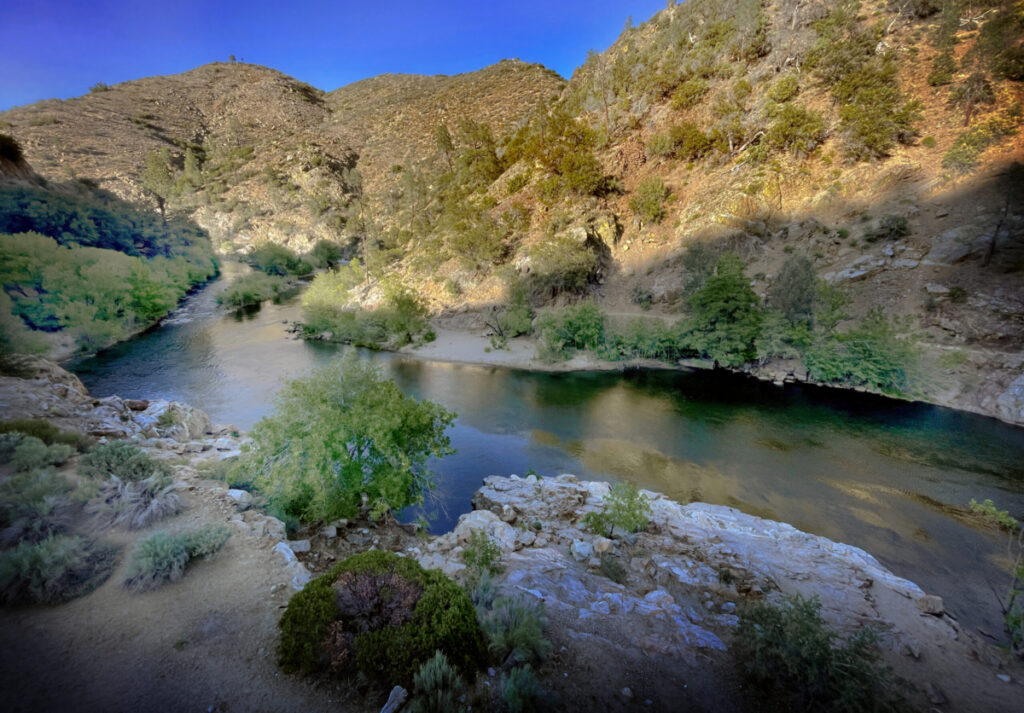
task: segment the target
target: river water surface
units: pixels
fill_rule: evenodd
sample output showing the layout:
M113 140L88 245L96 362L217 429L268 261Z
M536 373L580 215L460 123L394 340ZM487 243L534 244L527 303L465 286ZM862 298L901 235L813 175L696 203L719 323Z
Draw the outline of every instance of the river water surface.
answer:
M702 372L651 371L562 373L555 374L417 360L408 356L360 350L363 358L372 359L408 394L433 400L459 414L450 435L457 454L432 463L439 484L424 510L435 532L445 532L470 505L470 497L486 475L524 473L531 468L544 476L569 471L585 479L626 480L686 502L698 500L727 505L863 548L896 573L941 596L963 624L1003 637L1000 613L992 588L1003 594L1009 581L1010 558L1006 535L980 526L959 514L969 500L990 498L1001 508L1024 517L1024 430L974 415L847 392L792 385L782 388L740 376ZM285 331L285 323L301 316L297 300L242 315L216 307L213 295L240 270L229 266L223 279L189 298L162 326L96 356L69 364L95 396L177 399L207 411L214 422L247 429L269 412L282 381L341 354L349 348L294 340Z

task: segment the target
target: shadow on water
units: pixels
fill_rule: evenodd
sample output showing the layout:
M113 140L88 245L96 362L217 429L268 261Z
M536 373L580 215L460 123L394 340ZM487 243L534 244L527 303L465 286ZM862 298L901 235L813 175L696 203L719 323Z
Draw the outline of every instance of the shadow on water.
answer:
M775 386L746 377L714 372L641 371L556 374L421 361L406 356L362 351L361 358L375 361L407 394L436 401L459 414L450 436L459 453L432 463L438 484L424 508L403 513L409 519L425 513L435 532L448 530L469 507L471 494L488 474L573 472L583 478L631 481L684 502L699 500L730 506L866 549L900 575L943 597L963 624L1001 632L1000 614L988 583L1001 590L1007 581L1004 537L962 514L969 500L990 498L1017 517L1024 517L1024 431L989 419L925 405L804 385ZM205 409L216 423L231 423L245 430L270 411L281 382L348 349L294 340L284 332L285 322L300 318L300 308L294 299L239 315L216 308L216 286L198 293L162 327L93 357L70 364L94 395L176 399Z

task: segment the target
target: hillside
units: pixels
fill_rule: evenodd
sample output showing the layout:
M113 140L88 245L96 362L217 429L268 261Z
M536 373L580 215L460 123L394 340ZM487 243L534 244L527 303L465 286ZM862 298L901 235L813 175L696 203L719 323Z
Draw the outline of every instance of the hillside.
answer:
M344 327L354 308L375 308L399 284L444 324L497 331L498 342L532 328L551 358L584 346L607 358L704 359L780 381L806 379L918 398L1024 423L1024 202L1024 146L1021 142L1024 3L1007 1L799 2L795 0L688 0L626 30L606 52L590 54L568 83L538 65L510 61L458 76L383 75L325 93L265 67L216 63L179 75L98 87L80 99L42 102L0 114L0 130L12 134L44 178L87 178L125 198L143 198L192 217L209 231L220 253L245 252L267 240L304 253L320 239L345 243L367 271L331 277L330 299L311 318L308 332L356 341ZM536 310L591 300L603 313L599 340L588 342L559 330L558 316L530 327ZM693 302L711 277L744 303L745 320L715 321L716 300ZM749 280L753 296L735 292Z

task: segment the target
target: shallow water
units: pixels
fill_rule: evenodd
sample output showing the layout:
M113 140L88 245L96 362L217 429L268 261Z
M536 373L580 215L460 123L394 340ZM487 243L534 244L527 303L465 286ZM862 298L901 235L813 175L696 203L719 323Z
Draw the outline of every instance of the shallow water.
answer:
M449 530L486 474L573 472L586 479L627 480L685 502L696 500L728 505L865 549L898 574L943 597L960 622L1002 635L999 609L991 588L1006 590L1009 562L1005 536L957 516L970 499L989 499L1018 517L1024 516L1024 429L952 410L794 384L783 388L739 376L706 372L644 371L553 374L423 361L406 356L360 350L364 358L376 360L406 393L439 402L459 415L450 435L457 454L432 463L439 483L425 509L435 532ZM295 340L284 332L285 322L299 317L297 300L245 314L232 314L215 307L216 284L196 294L162 326L99 355L69 364L94 395L181 400L208 411L213 422L247 429L272 410L273 399L283 380L336 357L348 348ZM241 270L228 266L224 283Z

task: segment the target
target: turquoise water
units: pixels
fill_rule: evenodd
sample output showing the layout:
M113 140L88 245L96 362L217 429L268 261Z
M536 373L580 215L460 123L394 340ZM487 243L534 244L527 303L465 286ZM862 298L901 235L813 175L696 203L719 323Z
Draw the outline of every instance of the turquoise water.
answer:
M424 510L436 532L446 531L466 509L482 478L491 474L572 472L583 478L631 481L684 502L699 500L733 506L746 512L791 523L801 529L864 548L898 574L945 598L948 607L964 624L1002 635L998 607L989 585L1004 591L1009 564L1005 536L958 515L971 498L989 498L1018 517L1024 516L1024 431L989 419L944 409L839 391L793 385L781 388L743 377L706 372L644 371L554 374L423 361L408 356L361 351L363 358L376 360L407 394L436 401L460 415L450 435L458 453L432 464L439 482ZM284 379L337 356L347 348L296 340L286 333L284 322L300 316L295 300L242 315L223 312L212 301L217 285L197 294L164 325L92 358L70 364L93 394L180 400L206 410L214 422L246 429L272 410L273 398Z

